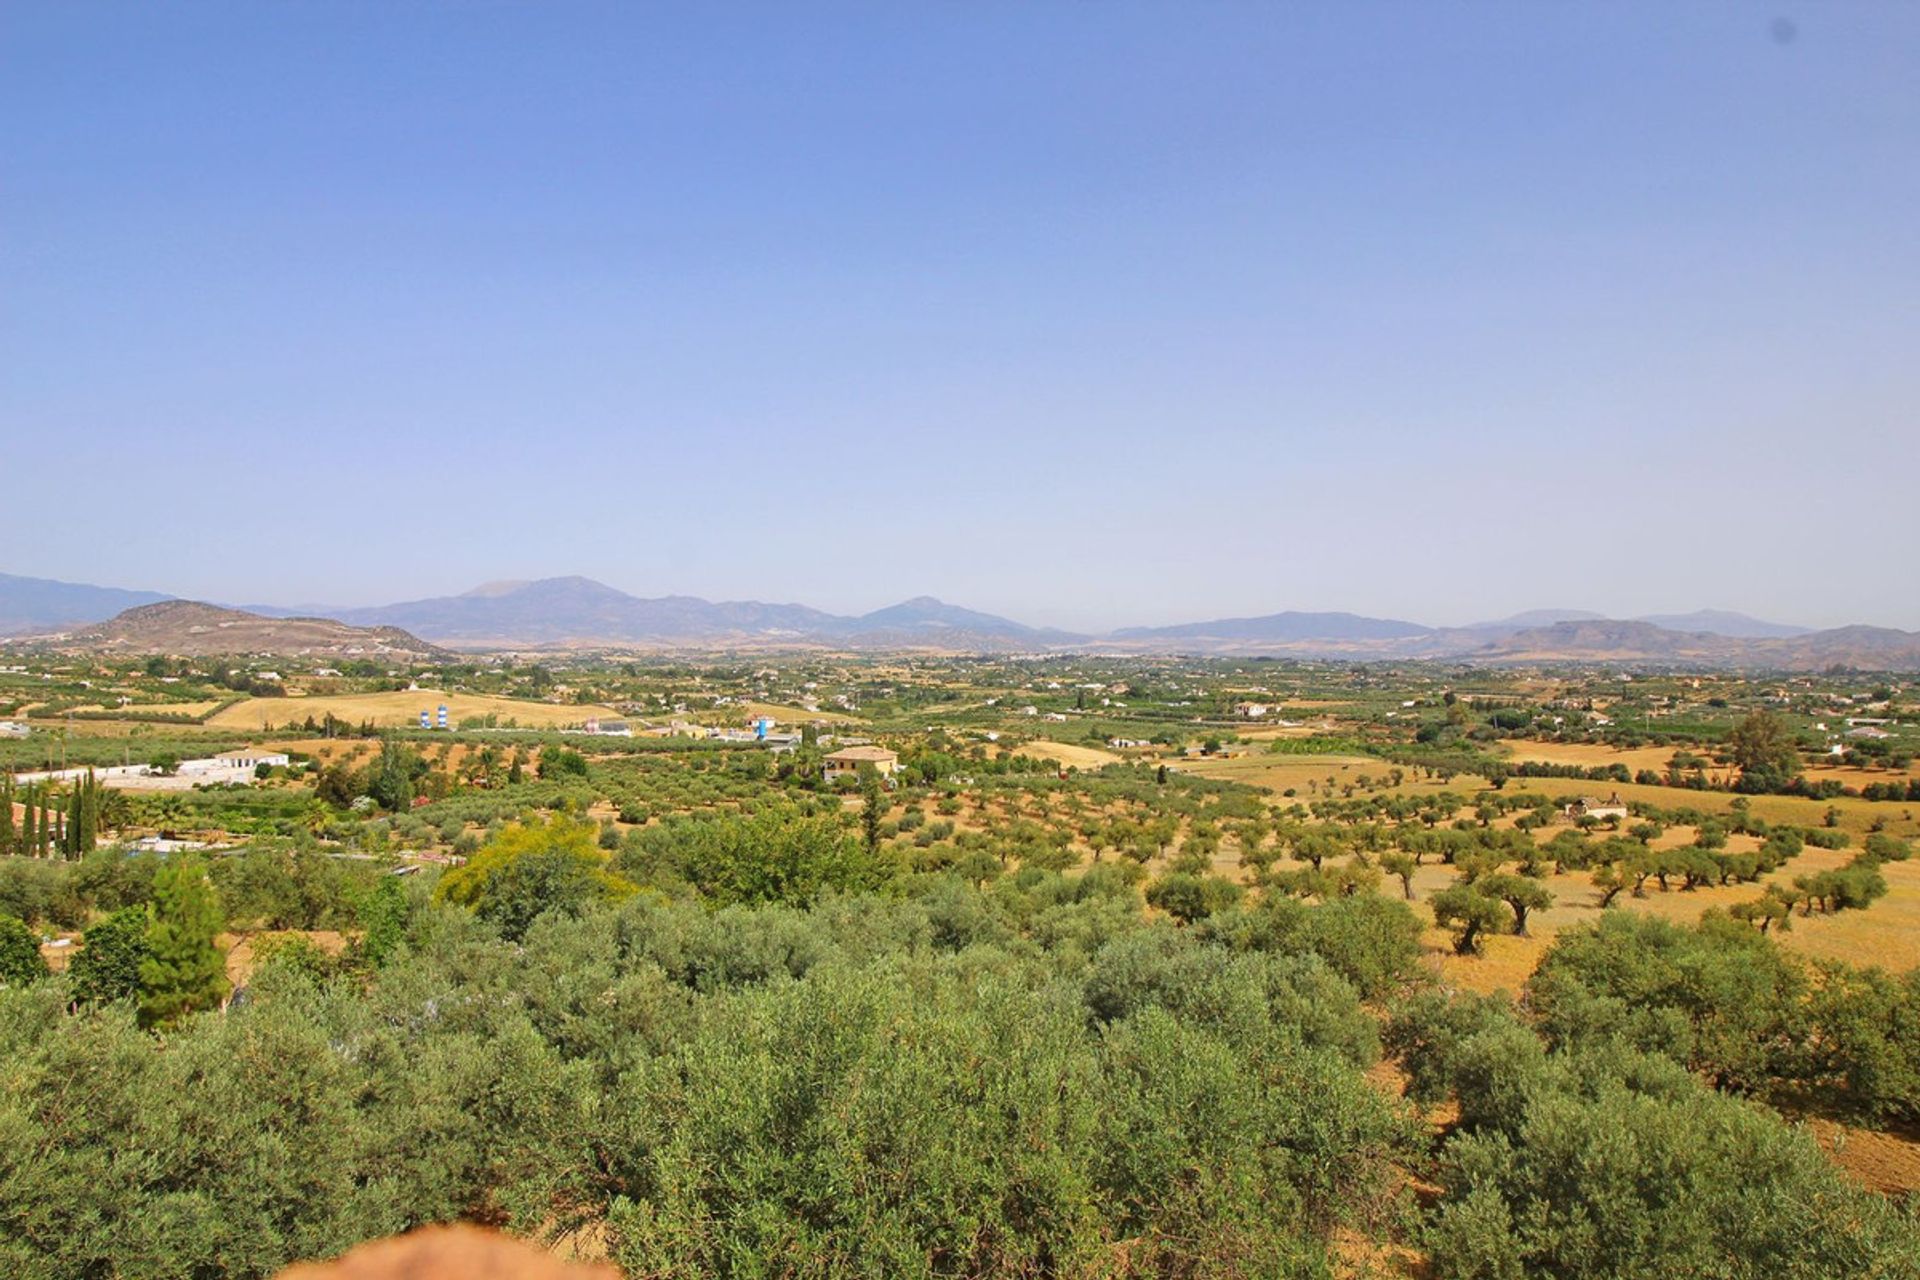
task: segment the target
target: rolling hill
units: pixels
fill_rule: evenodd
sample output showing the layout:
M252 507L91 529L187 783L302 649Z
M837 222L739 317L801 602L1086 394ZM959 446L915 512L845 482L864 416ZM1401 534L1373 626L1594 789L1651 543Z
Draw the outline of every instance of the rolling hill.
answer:
M387 627L361 628L322 618L270 618L242 611L186 600L165 600L128 609L105 622L39 638L43 644L63 650L104 654L198 656L229 655L267 655L291 657L369 658L417 661L443 657L445 652L402 630Z
M1683 667L1735 667L1788 670L1822 670L1835 666L1866 670L1920 670L1920 634L1887 628L1852 626L1786 636L1745 639L1701 631L1683 632L1661 627L1647 621L1566 622L1517 632L1464 656L1476 661L1525 663L1571 661L1598 661Z

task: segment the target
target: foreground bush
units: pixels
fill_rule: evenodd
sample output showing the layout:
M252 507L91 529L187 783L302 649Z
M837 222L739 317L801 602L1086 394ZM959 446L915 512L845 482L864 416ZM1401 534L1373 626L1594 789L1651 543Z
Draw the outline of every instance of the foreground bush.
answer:
M456 905L421 905L383 968L331 970L270 959L232 1011L189 1015L156 1036L108 986L76 1004L63 977L0 993L0 1264L23 1277L251 1277L421 1223L466 1217L538 1235L598 1224L630 1273L732 1276L1327 1275L1327 1238L1339 1224L1391 1233L1396 1166L1411 1150L1401 1110L1362 1078L1378 1051L1351 985L1315 955L1231 950L1170 925L1146 926L1138 902L1102 878L1035 876L987 895L946 881L917 899L827 898L811 909L575 901L526 923L490 921Z

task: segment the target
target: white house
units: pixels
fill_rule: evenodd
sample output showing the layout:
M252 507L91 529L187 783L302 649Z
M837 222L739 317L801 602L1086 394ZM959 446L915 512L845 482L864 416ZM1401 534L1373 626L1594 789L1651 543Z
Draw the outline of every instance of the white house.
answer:
M1624 820L1630 815L1628 806L1615 792L1605 803L1589 797L1578 798L1564 807L1563 814L1570 819L1588 817L1598 820L1612 819Z
M256 747L252 747L220 753L210 760L195 760L182 762L181 772L200 772L210 768L252 770L263 764L275 767L286 767L290 762L290 758L285 752L276 752Z

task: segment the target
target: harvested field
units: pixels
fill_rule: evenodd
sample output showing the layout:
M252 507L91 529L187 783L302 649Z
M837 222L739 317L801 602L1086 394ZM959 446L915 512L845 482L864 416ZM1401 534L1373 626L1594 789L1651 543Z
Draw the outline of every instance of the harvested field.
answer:
M251 698L216 714L206 722L210 727L234 730L270 730L293 721L320 720L329 714L355 725L370 721L380 728L417 726L421 711L435 712L444 703L454 727L467 718L494 715L504 728L509 719L526 728L560 728L580 725L590 718L622 719L615 709L597 705L560 704L422 689L417 691L279 698Z
M1323 787L1329 775L1334 778L1336 788L1355 783L1362 774L1376 780L1386 778L1395 766L1385 761L1367 756L1311 755L1288 755L1256 750L1246 755L1229 759L1183 759L1170 766L1195 776L1241 783L1267 789L1282 797L1289 788L1297 793L1292 799L1309 799L1309 785ZM1396 792L1400 794L1420 794L1449 790L1463 794L1473 790L1478 779L1457 778L1449 785L1432 780L1411 781L1411 770L1402 770L1408 779Z
M144 704L132 704L112 709L118 712L129 715L170 715L197 718L209 715L217 710L224 704L225 700L207 700L209 701Z
M1048 740L1037 740L1020 745L1012 754L1028 758L1057 760L1060 764L1087 770L1097 769L1109 764L1124 762L1126 757L1115 751L1084 745L1069 744Z
M771 716L775 721L778 729L813 723L842 724L856 724L865 722L862 717L843 712L822 709L811 711L799 706L750 701L741 704L749 719L761 716Z
M1546 743L1527 741L1510 741L1505 744L1513 761L1602 768L1616 763L1623 764L1634 774L1646 768L1661 773L1677 748L1671 745L1634 748L1618 748L1598 743ZM1898 781L1920 775L1920 761L1905 771L1886 769L1866 769L1840 765L1813 765L1805 770L1807 776L1817 781L1831 780L1856 789L1878 782ZM1733 772L1729 767L1713 765L1708 768L1709 776L1723 776Z

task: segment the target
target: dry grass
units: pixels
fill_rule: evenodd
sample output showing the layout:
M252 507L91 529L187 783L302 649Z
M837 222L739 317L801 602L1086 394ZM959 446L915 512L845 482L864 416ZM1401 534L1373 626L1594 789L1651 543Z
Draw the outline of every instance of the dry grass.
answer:
M1815 1139L1834 1162L1868 1188L1892 1196L1901 1196L1920 1188L1920 1143L1908 1136L1852 1127L1830 1120L1816 1118L1808 1122L1808 1127Z
M1095 770L1110 764L1121 762L1126 758L1119 753L1106 749L1047 740L1037 740L1020 745L1012 754L1033 759L1052 759L1064 766L1071 766L1086 770Z
M1591 743L1549 743L1514 741L1506 744L1513 761L1589 767L1604 767L1618 762L1634 773L1647 769L1664 773L1667 762L1677 749L1672 745L1626 749ZM1832 780L1855 789L1874 783L1896 781L1920 775L1920 761L1905 772L1886 769L1866 769L1841 765L1815 765L1806 769L1806 776L1817 781ZM1709 766L1709 776L1727 775L1733 771L1725 767ZM1602 782L1587 786L1606 786Z
M864 723L864 718L847 713L822 709L811 711L799 706L752 701L740 704L749 719L761 716L771 716L776 722L776 729L818 722L830 724L855 724Z
M622 714L607 706L559 704L424 689L412 692L391 692L261 699L247 699L209 718L207 726L232 730L261 730L312 717L317 721L329 714L355 725L370 720L380 728L417 726L420 711L436 712L439 705L447 705L451 724L457 726L464 718L493 715L503 722L511 718L526 728L560 728L580 725L590 718L620 719Z
M1283 798L1290 788L1296 794L1289 798L1306 802L1325 792L1327 778L1335 779L1335 795L1363 775L1375 780L1384 779L1395 766L1379 759L1363 756L1278 754L1258 750L1232 759L1185 758L1170 766L1194 776L1233 782L1264 788ZM1476 780L1457 778L1449 785L1431 779L1411 780L1411 770L1402 769L1408 780L1392 793L1418 795L1450 790L1460 795L1472 790Z
M1618 898L1615 909L1641 911L1690 925L1711 907L1725 909L1758 896L1768 880L1789 885L1795 877L1839 867L1852 859L1875 821L1902 838L1920 837L1919 806L1844 798L1829 802L1795 797L1751 796L1752 811L1769 822L1821 827L1830 806L1839 812L1839 827L1854 837L1851 848L1834 851L1810 846L1763 882L1662 891L1650 880L1646 896ZM1890 892L1867 909L1793 918L1791 930L1771 934L1786 948L1811 957L1902 970L1920 966L1920 860L1883 866ZM1599 918L1598 896L1586 872L1545 877L1556 904L1530 916L1531 938L1489 938L1483 956L1454 957L1445 933L1432 932L1430 964L1448 984L1477 991L1520 988L1555 933ZM1364 773L1378 779L1389 767L1374 758L1329 756L1299 757L1258 754L1235 760L1182 761L1180 768L1199 776L1244 782L1281 795L1291 787L1299 800L1311 799L1309 784L1318 784L1322 795L1329 775L1341 789ZM1515 779L1508 787L1568 798L1603 790L1665 809L1692 808L1708 813L1726 813L1737 798L1731 794L1629 784L1601 784L1569 779ZM1453 868L1432 862L1415 875L1415 908L1425 913L1425 900L1454 881ZM1404 783L1398 795L1451 790L1466 797L1481 789L1478 779L1456 778L1449 786L1430 780ZM1560 762L1588 764L1626 753L1570 743ZM1670 828L1653 843L1661 849L1691 844L1697 832L1683 825ZM1223 850L1215 869L1239 880L1235 851ZM1748 852L1758 847L1757 838L1733 836L1727 848ZM1541 841L1566 828L1555 826L1536 833ZM1398 895L1398 882L1389 880L1382 891ZM1511 815L1494 824L1512 826Z
M223 705L224 700L207 700L209 701L145 704L134 704L114 709L125 714L160 714L196 717L209 715Z

